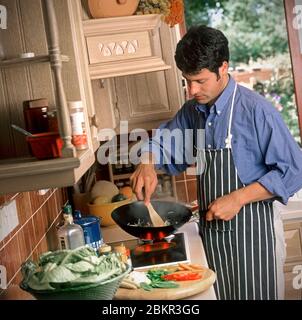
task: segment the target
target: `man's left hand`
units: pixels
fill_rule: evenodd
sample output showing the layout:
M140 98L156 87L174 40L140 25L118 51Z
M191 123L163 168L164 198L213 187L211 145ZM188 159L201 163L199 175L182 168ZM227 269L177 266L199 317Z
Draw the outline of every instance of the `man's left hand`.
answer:
M214 219L219 219L227 221L232 219L236 214L238 214L243 205L241 201L238 193L234 192L231 193L218 198L211 203L208 208L208 210L206 214L206 219L207 221L211 221Z

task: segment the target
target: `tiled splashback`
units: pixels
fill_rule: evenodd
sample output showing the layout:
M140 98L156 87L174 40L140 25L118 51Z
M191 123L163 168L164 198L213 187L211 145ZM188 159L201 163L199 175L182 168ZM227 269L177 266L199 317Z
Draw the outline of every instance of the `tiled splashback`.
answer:
M16 201L17 212L19 223L17 227L7 236L0 242L0 265L5 267L7 274L7 287L10 288L19 284L21 279L21 274L20 269L22 262L28 259L36 260L39 255L43 252L57 249L57 244L55 227L60 220L61 210L62 206L66 203L67 199L66 189L50 189L43 195L36 191L0 196L0 207L12 201ZM8 293L0 289L0 300Z
M197 188L196 175L192 174L193 175L186 173L181 173L180 175L176 176L176 186L178 201L184 202L186 203L190 203L193 201L197 200Z

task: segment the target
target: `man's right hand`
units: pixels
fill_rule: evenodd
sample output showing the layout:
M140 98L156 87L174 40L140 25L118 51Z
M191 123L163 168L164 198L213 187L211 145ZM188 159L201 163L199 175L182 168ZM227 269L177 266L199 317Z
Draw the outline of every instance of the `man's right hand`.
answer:
M139 164L137 168L130 178L130 182L133 190L137 196L138 200L144 200L146 205L150 203L150 199L156 188L158 182L156 173L154 165L153 156L152 154L144 154L142 158L143 159L141 164ZM142 192L144 187L144 193Z

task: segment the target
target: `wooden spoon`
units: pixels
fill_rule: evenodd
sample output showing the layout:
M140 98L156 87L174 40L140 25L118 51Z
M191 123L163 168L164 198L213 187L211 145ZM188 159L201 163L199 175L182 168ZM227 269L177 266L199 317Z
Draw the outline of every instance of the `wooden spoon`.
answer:
M149 212L150 217L153 227L158 227L165 226L165 224L163 220L160 216L155 210L152 205L150 201L148 205L147 203L147 207Z

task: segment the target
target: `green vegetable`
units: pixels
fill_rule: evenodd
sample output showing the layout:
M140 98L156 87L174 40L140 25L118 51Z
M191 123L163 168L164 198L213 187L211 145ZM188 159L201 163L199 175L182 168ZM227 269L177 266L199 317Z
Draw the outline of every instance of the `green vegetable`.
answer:
M119 275L125 271L126 266L121 260L119 254L115 253L112 253L98 257L95 251L90 246L86 246L70 250L61 250L42 254L39 258L38 264L31 261L28 261L22 264L21 270L23 277L22 285L26 288L30 288L36 290L53 290L62 288L75 287L83 284L100 283L113 277Z
M147 277L151 280L150 284L145 283L141 283L141 288L147 291L151 291L154 288L175 288L180 287L178 286L180 285L173 281L166 281L166 280L162 278L162 276L170 273L168 270L164 269L152 269L147 272Z
M122 201L128 199L122 194L120 193L114 196L113 197L111 201L111 202L115 202Z

